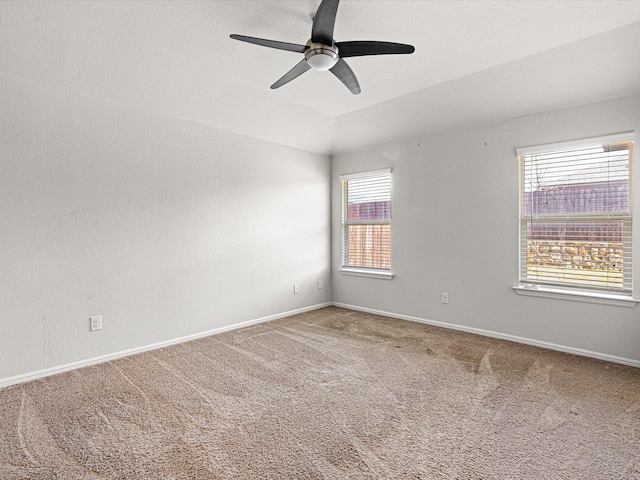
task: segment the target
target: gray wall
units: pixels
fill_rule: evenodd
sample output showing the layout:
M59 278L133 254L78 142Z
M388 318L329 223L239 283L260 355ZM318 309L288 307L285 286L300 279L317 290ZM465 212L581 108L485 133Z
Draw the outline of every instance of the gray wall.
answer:
M640 307L626 308L548 299L517 296L511 288L518 283L518 162L514 148L630 131L640 127L640 95L576 108L528 116L493 125L335 156L332 167L333 283L333 301L342 304L509 335L640 361ZM341 240L339 235L341 223L339 174L393 167L392 269L397 276L391 281L342 275L336 271L340 265ZM640 233L636 222L634 244L637 259L640 255ZM450 304L440 303L440 292L449 292ZM640 191L640 174L634 177L635 191ZM640 283L637 265L635 271L636 284ZM635 211L640 210L636 194Z
M330 159L159 115L150 114L23 81L0 77L0 346L0 379L23 374L323 303L330 301L330 213L329 209ZM103 315L104 329L89 333L89 316ZM293 295L293 282L301 283L301 293ZM316 281L323 280L326 288L319 292Z
M6 77L0 77L0 249L0 379L21 375L333 301L354 306L512 335L640 361L640 306L632 309L516 296L511 288L517 281L518 196L516 147L633 130L640 125L640 96L576 108L529 116L490 126L408 141L328 158L113 104ZM339 174L385 167L393 167L393 269L397 275L392 282L340 275L340 201ZM90 315L103 315L104 330L88 332ZM440 292L450 293L450 305L440 304ZM301 283L301 294L293 295L292 283ZM325 282L324 290L317 290L317 280ZM640 237L636 221L636 247Z

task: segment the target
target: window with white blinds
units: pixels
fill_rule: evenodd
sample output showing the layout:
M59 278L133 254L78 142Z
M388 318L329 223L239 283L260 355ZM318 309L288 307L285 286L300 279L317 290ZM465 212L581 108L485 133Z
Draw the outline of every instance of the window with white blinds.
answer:
M631 171L633 147L633 134L623 134L558 144L517 149L520 161L520 282L525 285L544 285L584 290L596 290L627 295L632 295L632 238Z
M354 268L389 270L391 266L391 169L374 171L340 176L342 184L342 209L343 267Z

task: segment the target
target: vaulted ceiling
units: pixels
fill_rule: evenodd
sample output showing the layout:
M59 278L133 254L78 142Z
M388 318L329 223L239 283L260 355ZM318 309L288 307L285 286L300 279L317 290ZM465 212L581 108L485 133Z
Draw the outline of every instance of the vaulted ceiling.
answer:
M341 0L334 32L336 40L381 40L413 44L417 50L411 55L349 58L363 91L355 97L329 72L311 71L276 91L268 87L301 59L300 54L251 45L228 38L233 33L302 44L309 40L313 15L320 0L106 1L0 1L0 74L13 81L39 84L66 92L198 123L292 147L325 154L362 148L370 145L508 119L517 116L640 93L640 1L588 0L539 1L481 0Z

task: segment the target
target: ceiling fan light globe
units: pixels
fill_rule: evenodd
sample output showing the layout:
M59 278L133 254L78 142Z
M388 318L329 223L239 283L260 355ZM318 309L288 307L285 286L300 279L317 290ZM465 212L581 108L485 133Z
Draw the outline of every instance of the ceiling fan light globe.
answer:
M338 51L337 47L333 46L331 47L320 44L312 44L309 49L305 53L305 58L307 62L314 70L325 71L331 69L339 61Z

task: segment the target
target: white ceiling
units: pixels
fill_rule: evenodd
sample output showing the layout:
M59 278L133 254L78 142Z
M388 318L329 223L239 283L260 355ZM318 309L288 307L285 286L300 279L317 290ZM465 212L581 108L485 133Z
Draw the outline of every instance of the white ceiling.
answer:
M409 55L352 58L348 61L360 81L362 93L355 97L329 72L311 71L276 91L268 87L300 60L300 55L230 40L232 33L302 44L310 37L312 18L320 0L106 1L0 1L0 74L17 81L42 84L62 91L215 127L228 131L318 153L332 153L421 134L475 125L540 111L637 93L640 89L640 0L587 0L543 1L481 0L341 0L335 30L336 41L379 40L414 44L416 53Z

